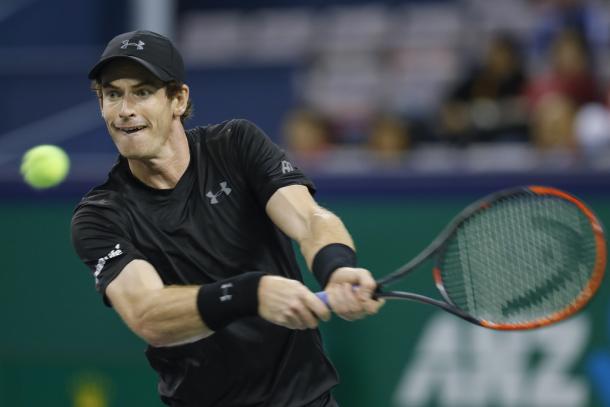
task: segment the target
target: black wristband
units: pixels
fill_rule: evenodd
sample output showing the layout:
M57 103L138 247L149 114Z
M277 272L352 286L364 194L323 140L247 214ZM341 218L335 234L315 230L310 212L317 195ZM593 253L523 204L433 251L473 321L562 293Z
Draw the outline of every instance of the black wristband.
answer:
M312 264L312 272L323 289L327 284L331 275L337 268L344 267L355 267L357 264L356 254L352 248L344 244L338 243L332 243L321 248L314 257Z
M258 288L260 280L265 274L261 272L248 272L238 276L201 286L198 292L197 299L197 307L200 315L204 323L211 329L216 331L243 317L258 315Z

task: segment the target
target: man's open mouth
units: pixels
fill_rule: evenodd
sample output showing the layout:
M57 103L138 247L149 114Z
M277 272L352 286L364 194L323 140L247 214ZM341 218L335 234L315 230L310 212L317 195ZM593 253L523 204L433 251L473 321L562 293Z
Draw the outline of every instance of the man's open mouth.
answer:
M135 126L131 127L122 127L118 129L128 134L132 134L137 132L147 127L145 126Z

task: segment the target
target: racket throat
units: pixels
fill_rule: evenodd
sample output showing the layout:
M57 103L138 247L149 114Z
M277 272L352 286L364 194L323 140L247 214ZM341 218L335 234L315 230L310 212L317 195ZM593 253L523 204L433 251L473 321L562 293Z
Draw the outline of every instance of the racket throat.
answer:
M382 292L376 291L375 296L377 298L384 298L406 300L422 303L433 305L461 318L471 323L482 326L481 321L473 317L461 310L445 302L414 293L395 291L388 291Z

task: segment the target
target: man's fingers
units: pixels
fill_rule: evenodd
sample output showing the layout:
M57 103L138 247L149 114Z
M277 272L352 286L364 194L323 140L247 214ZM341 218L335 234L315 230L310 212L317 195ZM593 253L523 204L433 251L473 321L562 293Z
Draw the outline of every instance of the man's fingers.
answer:
M338 269L333 273L329 282L325 289L327 293L330 305L334 313L347 320L352 320L364 318L365 316L375 314L385 302L372 299L377 288L377 284L372 275L368 270L361 268L342 267Z
M346 313L348 311L347 304L347 299L342 285L338 284L334 284L326 289L327 291L329 300L329 304L332 310L337 314L343 316L342 314Z
M301 283L297 281L277 276L265 276L261 281L259 288L259 313L261 317L273 323L292 329L312 329L317 327L320 320L328 320L330 317L330 312L323 302L313 293Z
M342 284L342 290L344 294L344 298L346 299L347 312L355 316L361 313L363 309L362 307L362 303L358 297L357 292L353 286L349 284Z
M335 313L347 320L352 320L362 318L364 311L362 303L358 298L354 287L348 283L336 284L331 289L331 293L329 297L331 300L331 305Z
M356 269L360 271L358 275L358 283L359 293L363 294L370 298L375 291L377 287L377 283L372 276L368 270L364 269Z
M385 299L379 299L375 300L368 300L364 302L364 304L367 314L370 315L376 314L379 310L385 303Z
M298 318L301 323L302 329L315 329L318 325L318 320L310 308L308 303L307 296L304 296L304 298L300 299L298 306L295 306L292 310Z
M358 298L361 300L370 299L377 288L377 284L369 270L361 268L351 268L343 267L334 272L329 283L341 284L346 283L350 283L354 288L357 293Z
M307 307L314 315L318 320L327 321L331 318L331 313L329 309L324 302L320 299L313 293L309 293L305 299Z

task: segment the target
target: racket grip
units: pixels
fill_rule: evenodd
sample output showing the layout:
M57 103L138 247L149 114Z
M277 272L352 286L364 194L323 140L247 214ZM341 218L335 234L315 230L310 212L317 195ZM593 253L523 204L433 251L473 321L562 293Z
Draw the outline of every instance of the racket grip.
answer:
M319 291L314 294L330 309L331 308L330 305L327 293L324 291ZM352 288L353 291L356 291L359 286L360 285L353 285Z
M319 291L321 292L316 292L315 294L329 309L330 307L330 306L327 293L324 291Z

